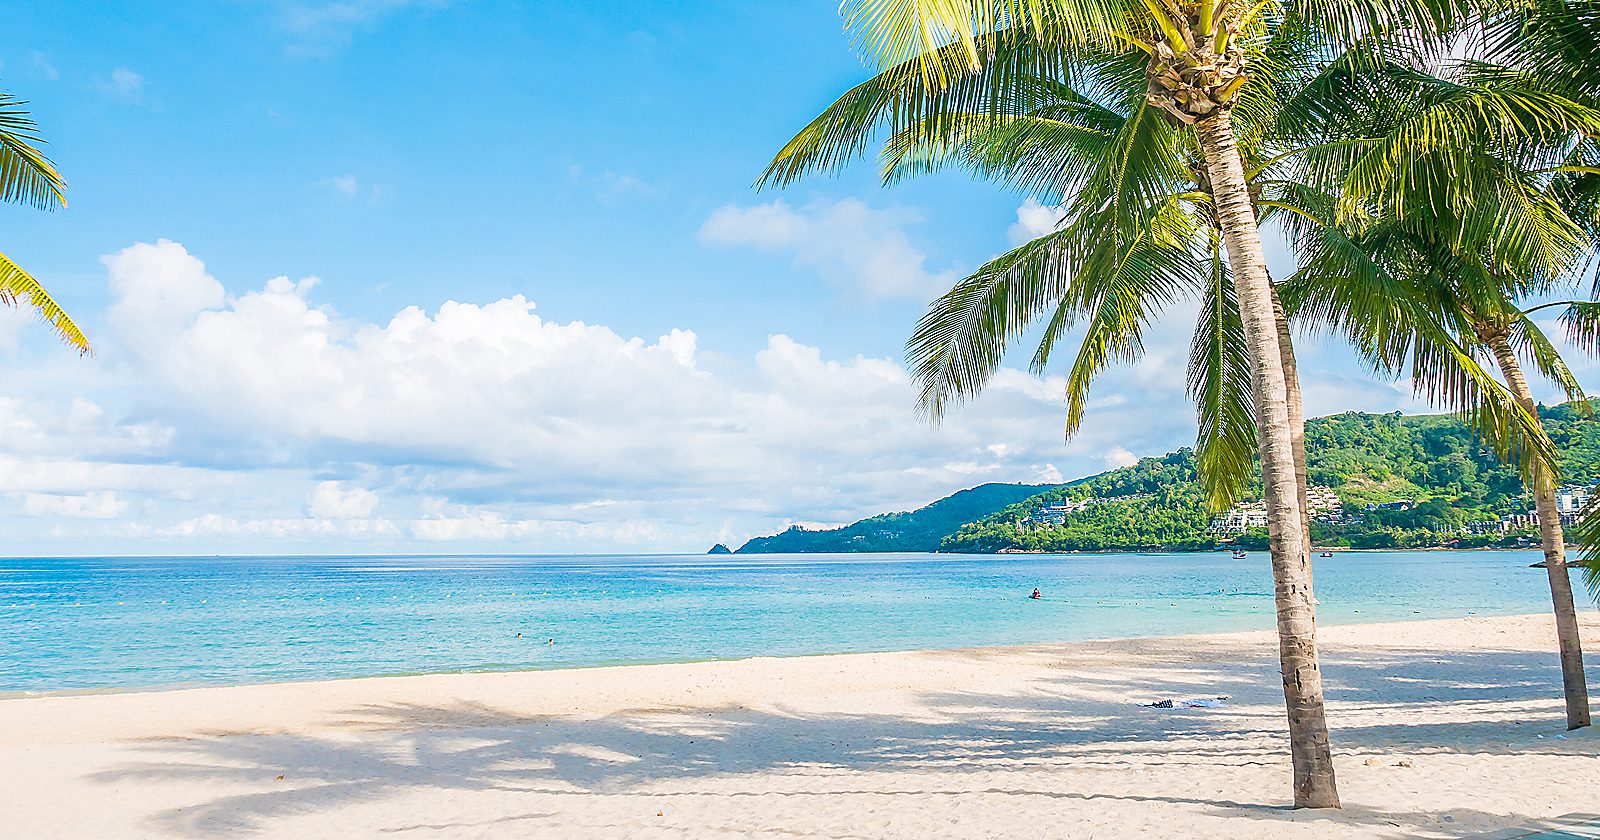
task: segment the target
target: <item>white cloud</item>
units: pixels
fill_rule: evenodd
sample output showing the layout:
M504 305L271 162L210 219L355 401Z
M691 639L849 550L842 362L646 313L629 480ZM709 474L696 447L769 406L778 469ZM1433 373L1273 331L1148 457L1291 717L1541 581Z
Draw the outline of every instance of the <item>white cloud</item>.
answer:
M336 176L330 179L330 183L334 190L347 197L353 198L359 193L360 187L357 176L353 174L345 174L347 175Z
M306 3L289 3L283 7L279 20L280 26L296 39L287 49L291 54L306 56L326 55L348 43L354 31L374 26L389 16L410 10L445 8L454 0L338 0L334 2Z
M613 522L585 522L569 519L514 518L486 507L454 504L439 498L425 498L422 502L422 516L409 522L409 532L415 539L430 542L529 540L567 540L578 544L647 545L665 535L657 523L626 520Z
M277 278L232 295L180 244L164 241L130 247L105 258L112 296L99 357L89 368L106 371L92 399L62 400L51 376L26 392L15 379L0 385L0 493L113 498L140 512L137 520L75 525L74 537L127 550L143 541L195 550L261 550L262 539L297 540L308 546L407 546L421 540L487 550L513 542L525 551L684 550L779 529L788 521L843 522L886 510L911 509L960 488L987 481L1055 482L1104 469L1108 451L1159 453L1193 439L1179 371L1120 369L1106 375L1080 435L1062 446L1061 382L1002 368L982 397L934 430L915 419L913 385L897 360L867 357L833 358L787 335L772 335L753 355L701 357L695 332L680 327L655 338L628 337L600 324L547 321L520 295L485 303L447 302L432 312L408 306L382 322L348 318L315 301L316 279ZM8 520L0 513L0 531L45 540L47 517ZM1176 324L1150 342L1157 351L1186 343ZM360 478L327 482L329 473Z
M747 207L731 204L715 210L704 222L698 234L702 242L719 246L742 246L792 254L797 265L815 269L831 280L853 289L868 300L903 297L926 301L950 286L958 276L953 270L929 271L924 253L913 245L905 229L921 220L916 214L903 210L878 210L854 198L815 204L796 209L781 200Z
M109 271L112 305L107 315L113 330L137 347L147 340L159 340L191 321L199 312L220 307L225 299L224 287L207 273L203 263L193 257L179 244L163 239L154 244L141 243L101 259Z
M1036 470L1029 480L1029 483L1052 484L1064 483L1066 479L1058 468L1052 464L1046 464Z
M345 488L340 481L322 481L317 484L308 495L306 511L309 516L322 519L355 519L369 516L377 507L380 501L378 495L370 490L358 487Z
M1030 196L1018 208L1016 212L1017 221L1008 228L1008 242L1015 247L1055 231L1059 223L1065 216L1065 212L1056 206L1043 205L1037 198Z
M399 536L399 530L392 521L359 519L335 520L311 518L266 518L240 519L209 512L158 531L163 536L183 538L228 537L295 541L341 539L390 538Z
M1105 466L1111 469L1130 466L1138 463L1139 457L1127 449L1119 446L1111 449L1104 457Z
M144 79L140 74L126 67L118 67L113 69L108 77L96 80L95 86L97 90L108 97L122 102L135 103L142 101L144 93Z
M120 516L129 506L113 491L95 491L77 495L61 495L38 493L23 493L22 515L33 517L59 517L97 519L111 519Z
M599 202L608 205L616 205L625 201L656 198L662 194L662 189L633 173L607 170L593 173L580 164L568 164L567 171L569 179L576 184L590 191Z

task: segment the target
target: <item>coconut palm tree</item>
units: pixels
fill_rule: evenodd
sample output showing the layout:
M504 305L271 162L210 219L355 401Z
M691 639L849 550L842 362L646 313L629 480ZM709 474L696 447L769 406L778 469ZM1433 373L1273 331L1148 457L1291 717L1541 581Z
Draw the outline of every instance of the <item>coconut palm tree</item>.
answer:
M1554 95L1536 76L1495 65L1467 61L1447 70L1449 79L1414 71L1390 74L1368 98L1375 106L1338 122L1356 155L1345 178L1347 204L1365 205L1343 225L1296 226L1302 268L1283 289L1291 312L1342 331L1378 371L1409 373L1422 394L1449 387L1431 361L1432 339L1419 333L1415 325L1442 326L1474 352L1493 359L1522 411L1537 422L1537 413L1522 358L1574 399L1586 403L1582 388L1531 314L1559 305L1570 336L1594 349L1600 326L1600 302L1572 301L1527 305L1552 293L1575 288L1596 255L1593 184L1600 147L1574 129L1593 130L1598 113L1563 95ZM1552 458L1518 458L1523 478L1535 500L1557 627L1569 729L1590 725L1590 716L1576 616L1555 495L1558 475ZM1521 127L1514 135L1455 116L1518 110ZM1462 128L1455 136L1416 142L1419 127L1433 123ZM1502 457L1516 454L1514 446L1501 446Z
M0 201L20 203L46 210L66 207L65 183L52 164L38 148L44 142L37 132L36 125L24 108L27 103L9 94L0 93ZM85 354L91 351L88 340L82 331L37 280L4 254L0 252L0 303L13 306L25 304L33 308L64 342Z
M1289 722L1296 808L1339 806L1325 719L1310 570L1287 393L1272 290L1231 115L1247 82L1245 52L1261 39L1267 4L1248 9L1208 0L1182 5L1111 3L1088 9L1048 3L978 4L884 0L852 6L849 18L881 55L904 59L933 91L981 71L1014 11L1028 12L1025 28L1037 32L1042 46L1107 52L1131 46L1143 54L1147 84L1133 129L1120 138L1129 154L1159 154L1170 145L1149 135L1187 125L1194 132L1229 265L1227 275L1241 318L1237 335L1246 345L1267 509L1278 618L1280 661ZM1082 264L1115 278L1114 294L1101 299L1102 306L1138 310L1173 296L1170 278L1157 269L1171 244L1161 225L1181 224L1170 210L1113 206L1070 235L1077 241L1056 265ZM1079 360L1090 368L1138 349L1135 343L1085 342L1091 352ZM981 384L970 365L955 365L935 393L962 394ZM784 167L781 152L773 180L790 178L800 167ZM1094 246L1096 225L1107 237L1112 249ZM996 315L1002 332L1011 314L1003 307ZM1125 254L1115 245L1130 239L1140 244ZM924 402L936 413L942 404L936 396ZM1122 235L1142 227L1151 233L1143 237ZM1072 293L1058 282L1052 292ZM1068 280L1072 272L1060 272L1055 279ZM1067 325L1048 327L1057 334Z
M1096 8L1090 19L1045 9L1036 16L998 14L985 18L969 4L952 4L973 17L887 0L856 7L853 21L890 56L924 48L849 93L789 143L762 181L783 184L813 169L834 169L864 149L880 122L893 127L885 156L887 173L919 171L959 147L960 128L979 123L992 135L987 151L1014 182L1051 184L1075 192L1074 211L1061 229L987 265L937 303L910 348L924 386L923 405L932 414L981 388L1011 338L1041 312L1056 308L1035 363L1042 364L1056 338L1082 313L1089 313L1089 335L1075 362L1068 399L1069 429L1081 415L1081 390L1099 367L1140 351L1139 325L1184 289L1210 289L1196 352L1219 360L1217 366L1195 368L1194 391L1231 411L1217 411L1216 442L1238 442L1240 429L1256 432L1270 509L1285 695L1289 711L1297 806L1336 806L1315 648L1307 529L1302 514L1303 457L1295 458L1297 422L1283 370L1293 361L1254 230L1259 197L1252 195L1239 141L1232 115L1251 115L1249 92L1260 87L1266 102L1287 74L1264 45L1287 27L1258 6L1248 14L1202 4L1182 21L1161 10ZM1144 83L1119 113L1093 92L1120 71L1134 71ZM1212 234L1211 262L1181 259L1201 229ZM1203 201L1211 225L1196 225L1180 205ZM1248 399L1220 399L1228 385L1248 380ZM1083 163L1109 153L1129 163L1084 169ZM1191 137L1192 160L1173 153L1175 136ZM1310 50L1328 49L1315 30L1300 26ZM1203 187L1180 197L1170 190L1175 177ZM994 104L1045 101L1020 115ZM1258 82L1241 75L1248 55L1253 67L1266 69ZM1068 90L1075 73L1088 94ZM1212 266L1203 273L1182 269L1201 264Z
M1339 279L1328 273L1290 278L1287 294L1293 313L1299 314L1298 306L1323 306L1340 288L1372 279L1371 271L1385 276L1373 285L1385 294L1403 293L1407 297L1373 305L1343 306L1336 319L1343 320L1353 341L1379 369L1397 373L1409 363L1414 380L1425 393L1430 380L1415 373L1427 362L1414 363L1409 354L1427 357L1426 341L1408 349L1396 347L1416 339L1405 330L1420 317L1452 321L1465 344L1495 360L1516 402L1531 416L1538 416L1522 358L1526 356L1537 370L1563 389L1570 400L1587 402L1581 387L1532 315L1548 306L1565 307L1564 321L1593 347L1598 304L1590 301L1563 301L1529 306L1520 301L1548 293L1553 283L1528 281L1530 275L1509 276L1478 255L1458 255L1437 241L1398 233L1387 225L1357 238L1356 246L1369 250L1376 265L1352 270L1344 257L1308 265L1305 272L1351 271ZM1520 463L1523 478L1535 500L1560 649L1569 730L1591 724L1575 608L1565 555L1565 541L1555 496L1558 476L1548 459L1530 458ZM1416 310L1426 306L1432 311L1422 316Z
M1520 77L1479 65L1464 79L1450 83L1402 65L1363 65L1359 74L1347 59L1325 67L1295 95L1256 110L1272 115L1264 139L1285 149L1264 162L1246 152L1245 164L1263 221L1279 217L1304 237L1307 231L1341 247L1353 247L1327 220L1333 219L1333 193L1353 165L1384 152L1389 134L1432 119L1454 125L1449 112L1525 108L1538 93ZM1391 321L1363 340L1407 338L1413 380L1424 395L1466 414L1504 459L1514 459L1546 508L1554 509L1554 462L1520 369L1515 366L1510 337L1577 400L1583 394L1551 344L1510 298L1467 307L1460 295L1421 294L1404 285L1371 282L1366 272L1345 266L1325 288L1324 310L1340 317L1339 301L1379 292L1375 300L1389 307L1410 303L1404 330ZM1593 195L1571 188L1575 179L1591 177L1583 143L1537 173L1505 170L1509 162L1489 155L1467 162L1470 183L1513 175L1508 188L1469 204L1482 217L1465 224L1437 217L1411 222L1427 236L1460 239L1466 231L1493 234L1499 243L1483 246L1520 263L1522 295L1550 286L1539 278L1570 277L1574 256L1582 250L1580 228L1543 194L1572 205L1574 196L1590 196L1581 209L1593 217ZM1213 499L1227 506L1253 470L1253 459L1239 441L1251 431L1248 407L1229 372L1241 369L1237 323L1228 298L1217 294L1223 269L1219 256L1211 268L1190 269L1186 276L1211 276L1190 364L1191 387L1200 407L1199 467ZM946 355L984 349L992 369L1006 343L990 334L960 332L975 302L1005 282L1039 283L1009 275L1055 269L1069 271L1079 289L1100 289L1101 283L1081 265L1035 266L1054 257L1047 240L997 260L935 304L911 348L922 380L936 384ZM1035 116L967 120L955 153L948 143L907 155L916 126L900 130L888 143L887 171L892 178L898 158L909 157L923 166L954 153L980 174L1009 176L1049 169L1014 155L1013 130ZM1557 557L1551 583L1558 625L1570 726L1587 725L1588 707L1570 585ZM1523 155L1541 147L1570 146L1571 132L1561 120L1592 120L1594 115L1572 101L1557 99L1512 119ZM1123 325L1129 308L1118 304L1103 322L1093 318L1085 350L1108 334L1135 343L1138 328ZM1203 177L1173 198L1188 197L1197 219L1187 232L1209 231ZM1093 373L1076 366L1069 378L1069 433L1079 417L1082 396ZM1285 319L1278 318L1292 413L1298 407L1293 358ZM1326 116L1345 111L1328 129L1306 132L1303 107L1310 101ZM1374 366L1394 372L1408 354L1368 343ZM1206 239L1161 257L1170 272L1184 258L1207 259ZM1493 381L1471 358L1480 352L1498 360L1511 392ZM1600 304L1568 301L1565 321L1579 326ZM1050 140L1034 135L1026 149L1027 157L1049 159ZM1545 543L1560 547L1559 519L1546 512ZM1041 368L1056 337L1050 332L1034 360ZM1436 271L1447 259L1418 260L1419 271ZM1455 183L1434 173L1419 183ZM1070 218L1062 237L1078 237ZM1389 239L1399 223L1385 219ZM1094 171L1091 160L1072 171Z

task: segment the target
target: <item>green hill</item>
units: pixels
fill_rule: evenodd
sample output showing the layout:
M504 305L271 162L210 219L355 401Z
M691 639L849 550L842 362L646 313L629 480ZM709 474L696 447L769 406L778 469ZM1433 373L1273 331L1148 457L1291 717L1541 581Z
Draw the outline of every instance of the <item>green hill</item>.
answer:
M1526 511L1530 506L1516 472L1500 464L1464 424L1446 415L1376 415L1352 412L1307 422L1308 477L1311 484L1333 488L1344 504L1313 525L1313 539L1322 544L1361 547L1413 547L1496 544L1517 536L1476 536L1465 533L1466 524ZM1186 449L1040 493L964 526L940 542L940 550L963 552L1012 550L1209 549L1215 542L1209 528L1213 514L1205 508L1196 482L1193 452ZM1558 452L1565 482L1588 485L1600 478L1600 423L1573 404L1541 409L1541 416ZM1049 504L1070 508L1046 523L1032 514ZM1248 546L1264 546L1264 532L1247 532L1239 541ZM1402 502L1393 509L1367 510L1367 506Z
M1141 459L1138 463L1042 492L962 527L940 542L940 551L993 552L1004 550L1209 549L1216 543L1207 533L1210 520L1196 482L1195 460L1191 450L1185 448L1162 457ZM1041 507L1088 502L1094 503L1064 515L1061 524L1042 525L1024 524L1024 520Z
M751 539L738 553L906 551L994 552L1006 550L1047 551L1142 549L1199 550L1215 547L1212 519L1197 485L1193 451L1184 449L1062 485L986 484L954 494L915 511L879 515L838 529L808 530L796 526L779 534ZM1528 511L1531 505L1514 470L1501 465L1465 425L1448 415L1371 414L1353 412L1310 420L1306 425L1309 483L1333 489L1343 505L1321 512L1312 530L1318 544L1365 548L1502 545L1525 533L1478 535L1466 533L1466 524ZM1600 479L1600 423L1574 404L1539 409L1558 454L1566 483L1593 485ZM1245 547L1265 547L1265 533L1256 529L1236 538Z
M936 550L943 539L965 524L980 519L1020 500L1034 496L1052 486L991 483L960 491L914 511L882 514L837 529L807 530L796 526L775 535L753 538L738 549L736 553L873 552L923 552Z

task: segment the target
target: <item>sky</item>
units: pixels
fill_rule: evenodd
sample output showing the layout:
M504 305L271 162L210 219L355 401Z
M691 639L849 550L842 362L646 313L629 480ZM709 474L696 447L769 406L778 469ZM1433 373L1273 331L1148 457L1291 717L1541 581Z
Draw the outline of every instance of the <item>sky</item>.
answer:
M0 250L34 273L88 331L96 354L80 359L25 311L0 311L0 554L541 553L696 552L798 524L819 526L910 508L984 481L1045 483L1080 477L1192 443L1195 425L1182 380L1192 310L1174 306L1141 359L1102 378L1079 436L1064 440L1060 375L1028 375L1022 352L981 397L936 428L918 419L901 349L927 300L985 260L1050 228L1052 209L1038 200L951 172L883 188L871 160L773 192L752 187L771 155L825 105L869 74L831 2L557 3L426 0L131 2L12 4L0 40L0 88L27 100L70 187L65 211L0 206ZM1305 335L1300 346L1309 412L1423 410L1405 382L1374 381L1336 340ZM1269 241L1269 259L1286 270L1285 249Z

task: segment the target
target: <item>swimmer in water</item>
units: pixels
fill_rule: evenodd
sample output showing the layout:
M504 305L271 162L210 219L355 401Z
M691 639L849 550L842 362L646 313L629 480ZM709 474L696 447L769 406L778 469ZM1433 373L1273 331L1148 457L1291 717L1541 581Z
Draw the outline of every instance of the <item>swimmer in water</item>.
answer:
M554 644L554 639L550 637L547 641L547 646L553 646Z
M1035 588L1030 596L1029 595L1030 599L1042 599L1041 593L1039 589Z

